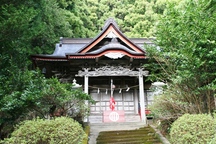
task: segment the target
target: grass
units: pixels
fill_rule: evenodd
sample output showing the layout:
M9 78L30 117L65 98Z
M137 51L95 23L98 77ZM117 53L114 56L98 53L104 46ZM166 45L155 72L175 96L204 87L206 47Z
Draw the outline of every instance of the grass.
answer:
M83 140L82 144L88 144L88 139L90 132L90 126L89 125L85 125L84 128L84 130L86 134L86 136Z
M98 137L97 140L97 144L162 144L162 142L161 142L153 128L149 126L145 127L143 127L139 129L132 130L128 130L112 131L108 131L100 132Z

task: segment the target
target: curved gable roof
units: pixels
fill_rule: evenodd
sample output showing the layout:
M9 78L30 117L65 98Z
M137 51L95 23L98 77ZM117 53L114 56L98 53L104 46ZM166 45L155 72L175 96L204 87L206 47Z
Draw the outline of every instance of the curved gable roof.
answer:
M88 44L77 52L77 53L81 53L82 54L87 53L95 46L101 41L109 34L112 33L128 46L136 52L140 53L144 53L142 54L145 55L145 51L140 47L135 44L131 41L120 31L118 26L114 20L113 18L109 18L106 22L103 28L103 29L99 35Z
M105 23L105 24L102 30L94 39L90 38L60 38L60 43L56 44L56 47L54 52L50 55L39 54L31 55L32 60L51 61L67 61L70 59L87 59L98 58L107 55L111 54L116 55L120 54L125 55L132 58L139 59L145 59L146 57L146 53L142 47L141 46L145 43L151 43L150 39L140 38L128 39L120 30L117 24L114 20L113 18L109 18ZM116 39L116 43L111 42L114 39Z

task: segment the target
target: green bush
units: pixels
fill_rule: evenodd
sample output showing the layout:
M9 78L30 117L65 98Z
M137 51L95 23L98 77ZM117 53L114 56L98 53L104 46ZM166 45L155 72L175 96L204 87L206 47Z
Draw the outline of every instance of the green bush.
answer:
M209 144L215 144L216 142L216 113L214 113L214 123L215 129L215 133L213 138Z
M11 138L6 139L1 143L8 144L77 144L82 143L83 138L87 136L86 135L83 129L79 123L74 120L70 118L64 117L61 117L51 120L35 119L37 120L29 120L25 121L19 125L13 133L12 132Z
M215 132L216 125L214 124L214 120L212 116L211 115L203 114L185 114L177 119L172 125L170 134L171 140L172 143L185 144L201 144L208 143L213 139Z

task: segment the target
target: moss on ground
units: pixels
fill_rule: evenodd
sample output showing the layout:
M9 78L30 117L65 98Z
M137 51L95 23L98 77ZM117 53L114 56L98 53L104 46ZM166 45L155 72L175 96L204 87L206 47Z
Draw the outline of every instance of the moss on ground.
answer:
M90 132L90 126L89 125L85 125L84 128L84 130L86 134L86 136L83 140L82 144L88 144L88 139Z
M97 139L97 144L162 144L162 142L161 142L153 128L149 126L141 128L140 129L130 130L128 130L112 131L108 131L100 132Z

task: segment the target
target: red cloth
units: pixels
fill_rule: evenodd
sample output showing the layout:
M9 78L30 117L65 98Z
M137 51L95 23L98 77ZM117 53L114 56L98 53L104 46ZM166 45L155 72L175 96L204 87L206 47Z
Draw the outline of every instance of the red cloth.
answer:
M111 97L110 100L110 109L113 111L115 108L115 101L113 97Z

